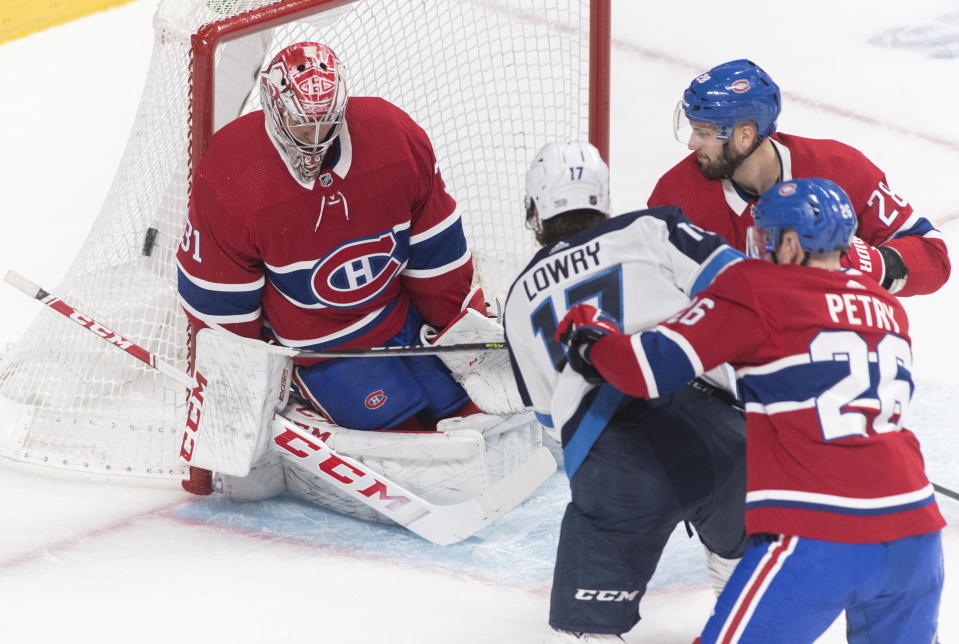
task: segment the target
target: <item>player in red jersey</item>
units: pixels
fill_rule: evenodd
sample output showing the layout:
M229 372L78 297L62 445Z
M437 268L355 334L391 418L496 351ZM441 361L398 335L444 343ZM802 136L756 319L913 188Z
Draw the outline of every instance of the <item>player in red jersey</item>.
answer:
M348 97L342 65L330 47L314 42L301 42L282 49L260 74L262 109L240 117L215 133L193 179L188 224L177 255L180 298L194 329L213 322L245 337L265 337L288 347L310 350L418 344L421 325L444 327L459 314L470 293L473 266L454 199L446 192L428 136L404 111L377 97ZM451 415L471 403L438 358L339 359L298 365L293 381L305 398L339 425L355 429L409 427Z
M838 183L851 199L858 221L856 235L842 265L859 269L899 296L933 293L945 283L950 273L950 263L943 237L926 218L914 213L911 205L892 190L884 173L859 151L838 141L810 139L777 132L776 123L781 107L780 89L764 71L749 60L735 60L716 67L692 80L676 110L674 123L677 139L694 151L661 177L648 200L648 206L679 205L693 222L726 238L732 246L745 250L745 233L753 221L747 207L775 183L803 177L823 177Z
M817 177L776 184L757 202L749 252L768 261L744 261L729 267L683 311L647 331L632 335L611 331L596 308L581 303L569 311L556 332L568 345L571 369L595 374L629 395L650 398L671 392L702 372L726 361L736 370L747 413L747 472L746 527L753 541L728 582L703 633L701 642L812 643L845 609L848 641L856 644L935 642L943 575L940 529L944 526L915 436L902 426L913 389L908 319L899 301L859 271L839 266L857 222L850 201L838 185Z

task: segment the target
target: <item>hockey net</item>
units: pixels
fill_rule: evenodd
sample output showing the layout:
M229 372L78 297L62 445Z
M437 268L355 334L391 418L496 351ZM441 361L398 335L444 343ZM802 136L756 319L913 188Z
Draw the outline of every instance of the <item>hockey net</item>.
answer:
M329 44L347 65L351 95L382 96L406 110L430 135L449 190L457 199L483 286L491 298L504 298L512 278L534 253L533 237L523 226L524 173L534 152L548 141L590 138L605 154L608 104L609 0L279 0L161 0L156 14L154 50L140 106L120 167L97 220L55 294L170 363L186 368L186 321L177 303L174 255L184 230L191 169L213 131L243 113L258 109L257 72L279 48L296 41L315 40ZM0 360L0 458L111 479L182 479L188 469L176 460L186 415L183 388L49 311L41 310L38 318Z

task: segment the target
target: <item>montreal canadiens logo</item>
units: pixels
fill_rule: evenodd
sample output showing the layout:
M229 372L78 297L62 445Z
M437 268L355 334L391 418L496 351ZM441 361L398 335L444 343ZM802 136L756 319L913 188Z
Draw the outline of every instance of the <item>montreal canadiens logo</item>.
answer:
M302 93L310 95L315 94L325 94L333 90L335 83L331 78L310 76L296 83Z
M778 189L778 194L781 196L789 196L795 194L796 190L796 183L782 183Z
M314 270L311 280L312 290L318 301L331 308L352 308L368 302L380 295L396 278L405 263L398 258L398 244L393 232L389 231L378 236L354 241L338 247L324 257Z
M733 83L730 87L731 90L736 93L742 93L747 92L750 88L750 84L748 80L744 79L739 79Z
M387 402L388 398L382 389L379 389L367 395L364 402L365 406L369 409L377 409Z

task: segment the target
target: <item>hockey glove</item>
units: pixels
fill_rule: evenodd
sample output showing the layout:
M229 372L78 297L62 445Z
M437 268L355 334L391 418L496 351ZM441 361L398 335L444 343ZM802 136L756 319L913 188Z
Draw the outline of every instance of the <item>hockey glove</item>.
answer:
M472 309L480 313L486 317L491 317L489 314L489 306L486 301L484 293L481 287L473 286L462 301L460 312L444 327L439 327L426 323L422 325L419 332L421 344L426 345L435 344L439 337L444 334L447 329L453 326L463 318L468 310Z
M908 272L898 252L892 248L887 246L874 247L856 236L851 239L850 250L840 258L841 266L855 269L872 278L892 293L901 290L905 283L905 279Z
M589 359L589 354L596 341L611 333L619 333L620 329L614 320L600 309L588 304L581 303L572 307L560 322L556 330L555 339L567 346L567 359L572 369L581 375L589 383L597 385L606 381Z
M895 294L901 290L905 285L908 274L908 270L899 252L895 249L889 246L879 246L878 250L883 259L885 267L885 276L881 285L891 293Z

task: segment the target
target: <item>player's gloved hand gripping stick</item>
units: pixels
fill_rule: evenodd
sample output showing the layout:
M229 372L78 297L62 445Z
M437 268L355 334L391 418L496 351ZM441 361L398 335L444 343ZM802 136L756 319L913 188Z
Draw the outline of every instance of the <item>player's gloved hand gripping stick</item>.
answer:
M568 347L567 358L572 369L583 376L586 381L592 384L600 384L606 381L590 361L589 354L595 342L609 334L621 332L617 324L608 314L589 304L581 303L572 307L560 322L556 331L556 339Z

